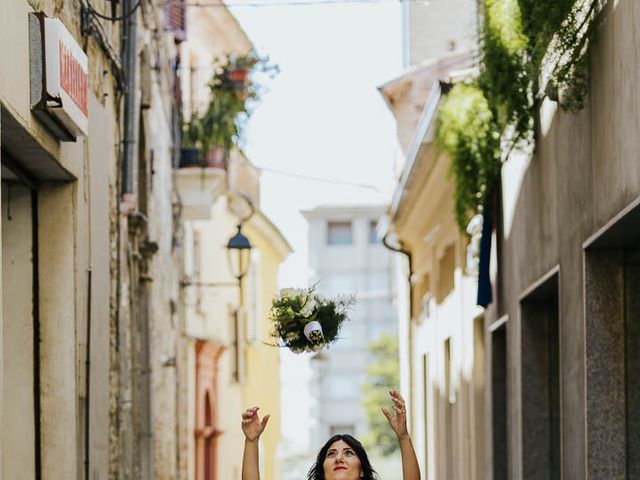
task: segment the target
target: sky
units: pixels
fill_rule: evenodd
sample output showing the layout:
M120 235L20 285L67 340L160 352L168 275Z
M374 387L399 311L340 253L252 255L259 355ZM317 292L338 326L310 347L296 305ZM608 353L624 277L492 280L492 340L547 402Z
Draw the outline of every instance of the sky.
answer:
M301 6L233 7L239 0L228 0L227 4L261 55L267 55L280 69L280 73L268 83L268 91L256 107L247 127L245 151L249 159L261 170L261 208L283 233L294 249L281 268L280 287L306 286L311 273L307 264L307 224L300 211L327 203L336 204L389 203L396 181L393 170L398 150L393 119L377 87L400 74L402 63L400 2L383 0L379 3L309 4ZM304 449L308 447L310 399L306 388L311 378L307 357L283 351L281 372L282 384L282 426L285 443ZM334 182L310 181L299 176L327 179ZM368 187L346 185L341 182L363 185Z

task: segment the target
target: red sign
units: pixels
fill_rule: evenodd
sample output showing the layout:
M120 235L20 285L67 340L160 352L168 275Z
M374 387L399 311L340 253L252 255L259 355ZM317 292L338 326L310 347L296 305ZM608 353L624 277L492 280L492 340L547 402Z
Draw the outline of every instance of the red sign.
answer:
M84 115L88 115L88 76L84 69L62 40L60 38L59 43L60 73L60 85L82 112Z

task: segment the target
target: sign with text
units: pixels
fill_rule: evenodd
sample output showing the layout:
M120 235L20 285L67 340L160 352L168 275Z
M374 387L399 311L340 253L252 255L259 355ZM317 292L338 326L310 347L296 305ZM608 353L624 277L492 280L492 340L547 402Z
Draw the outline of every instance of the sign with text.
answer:
M51 126L54 133L61 132L58 136L63 140L73 140L78 136L88 135L88 61L87 56L60 20L37 15L37 36L32 34L32 106L34 112L45 113L51 117L46 123ZM37 59L41 58L41 65L35 65L35 76L33 58Z

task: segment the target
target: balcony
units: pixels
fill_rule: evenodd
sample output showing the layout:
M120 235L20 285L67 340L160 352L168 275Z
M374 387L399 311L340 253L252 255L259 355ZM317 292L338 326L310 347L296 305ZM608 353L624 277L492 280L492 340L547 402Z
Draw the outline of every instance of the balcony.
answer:
M195 149L183 149L181 152L179 168L175 170L175 182L182 206L182 219L187 220L206 220L211 219L211 207L220 195L224 193L226 185L226 158L207 155L206 161L201 160Z

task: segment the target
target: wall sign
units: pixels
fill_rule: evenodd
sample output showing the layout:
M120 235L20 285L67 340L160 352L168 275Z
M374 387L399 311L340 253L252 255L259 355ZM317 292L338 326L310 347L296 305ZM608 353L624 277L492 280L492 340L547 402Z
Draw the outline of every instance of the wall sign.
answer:
M62 141L73 141L79 136L86 136L88 132L88 58L60 20L46 17L43 13L30 14L31 94L31 104L33 113Z

